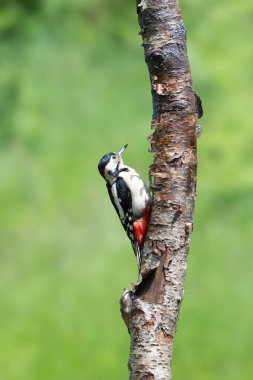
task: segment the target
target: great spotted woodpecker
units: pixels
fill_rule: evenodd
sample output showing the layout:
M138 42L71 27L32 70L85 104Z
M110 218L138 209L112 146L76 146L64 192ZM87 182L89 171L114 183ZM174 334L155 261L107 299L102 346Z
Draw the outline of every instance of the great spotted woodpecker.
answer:
M133 249L137 259L139 273L141 269L141 252L143 245L145 236L147 232L150 218L151 198L148 188L135 170L124 164L121 156L128 145L127 144L115 153L108 153L103 156L99 162L98 169L101 175L105 180L109 195L112 203L128 236L131 241Z

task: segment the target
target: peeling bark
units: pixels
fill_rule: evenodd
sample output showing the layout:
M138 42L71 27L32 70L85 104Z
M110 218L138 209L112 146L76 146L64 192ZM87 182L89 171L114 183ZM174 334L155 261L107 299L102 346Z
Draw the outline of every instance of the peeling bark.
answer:
M193 216L195 195L197 158L196 157L196 136L197 118L202 116L201 100L193 91L186 46L186 33L177 0L137 0L137 10L145 54L145 58L149 71L153 104L152 134L149 138L151 145L150 151L154 153L154 161L150 168L152 179L153 201L150 225L142 254L142 277L134 288L125 292L121 299L121 312L131 337L131 346L129 364L129 380L172 380L171 366L173 342L182 298L190 236L193 228Z

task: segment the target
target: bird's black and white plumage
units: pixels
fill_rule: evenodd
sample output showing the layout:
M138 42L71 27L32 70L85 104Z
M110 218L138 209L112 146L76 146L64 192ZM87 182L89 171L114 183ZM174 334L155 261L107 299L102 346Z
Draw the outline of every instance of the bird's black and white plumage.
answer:
M127 146L127 144L116 153L108 153L102 157L98 165L98 169L100 173L106 181L106 184L111 201L129 238L131 241L137 259L139 270L140 272L141 264L141 251L146 233L147 233L149 223L151 198L148 188L135 170L124 164L121 156Z

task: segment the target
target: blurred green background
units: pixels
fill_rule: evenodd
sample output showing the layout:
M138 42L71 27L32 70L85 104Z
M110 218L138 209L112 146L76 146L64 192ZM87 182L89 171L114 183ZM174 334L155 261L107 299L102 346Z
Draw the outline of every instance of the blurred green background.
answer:
M136 167L147 179L147 168L152 159L146 138L150 134L151 102L149 79L143 56L134 2L118 0L1 0L0 7L0 109L1 118L0 141L0 249L0 380L112 380L127 379L127 364L129 348L129 337L119 313L119 299L124 288L136 280L137 270L131 248L108 198L105 186L97 171L97 164L102 155L127 143L129 147L125 155L128 164ZM252 37L253 4L250 0L196 1L182 0L181 6L188 33L188 47L194 85L204 104L203 133L199 141L198 191L195 216L195 228L191 244L185 294L175 343L173 368L175 380L253 379L253 300L252 296L253 240L253 142L252 117L253 60Z

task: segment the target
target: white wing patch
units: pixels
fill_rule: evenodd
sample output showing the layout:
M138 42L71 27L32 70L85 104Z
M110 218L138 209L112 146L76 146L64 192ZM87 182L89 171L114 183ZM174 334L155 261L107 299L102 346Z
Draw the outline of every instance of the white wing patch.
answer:
M111 192L114 200L114 202L118 210L119 214L121 220L123 220L124 216L124 212L122 207L120 203L119 204L119 199L117 195L116 183L114 183L111 188Z

